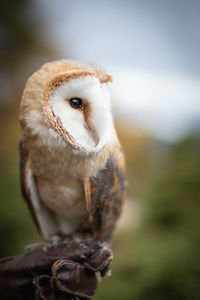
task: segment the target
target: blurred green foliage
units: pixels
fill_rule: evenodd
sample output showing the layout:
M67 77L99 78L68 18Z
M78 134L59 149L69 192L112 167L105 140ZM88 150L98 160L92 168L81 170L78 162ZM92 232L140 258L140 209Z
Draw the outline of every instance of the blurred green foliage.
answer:
M32 51L35 46L36 36L34 28L30 22L30 18L28 18L27 9L31 1L23 0L12 1L12 6L9 1L1 0L0 6L1 16L0 21L1 35L0 44L1 58L0 60L1 72L13 71L18 63L21 61L28 52Z
M38 10L35 2L31 0L21 0L11 1L1 0L0 3L0 92L0 103L14 102L20 99L25 83L29 76L44 63L51 60L55 60L56 54L57 54L54 48L44 38L44 34L43 29L44 25L42 16Z
M19 166L18 145L19 135L18 112L19 103L25 82L30 74L37 69L44 60L49 60L49 56L53 56L53 52L52 47L44 43L41 38L42 34L42 19L37 13L33 4L32 0L22 0L12 1L12 5L9 1L1 0L0 5L0 68L0 141L0 219L0 256L6 256L15 254L23 251L23 245L35 242L35 240L41 239L31 219L25 204L21 198L19 179Z
M1 257L15 254L23 251L23 245L32 243L39 238L37 231L30 217L29 213L25 204L21 197L19 177L19 166L18 143L19 136L18 113L18 108L15 102L8 105L2 106L0 110L0 138L1 142L0 153L0 246L0 255Z
M0 72L2 76L8 75L11 76L21 68L21 65L28 64L27 60L31 60L32 65L36 63L38 68L41 62L47 61L54 58L56 52L48 42L44 40L43 23L43 19L36 8L36 6L32 0L19 0L10 2L5 0L0 0L0 36L1 34L0 43ZM34 66L29 66L29 72L35 71ZM24 76L21 73L17 80Z

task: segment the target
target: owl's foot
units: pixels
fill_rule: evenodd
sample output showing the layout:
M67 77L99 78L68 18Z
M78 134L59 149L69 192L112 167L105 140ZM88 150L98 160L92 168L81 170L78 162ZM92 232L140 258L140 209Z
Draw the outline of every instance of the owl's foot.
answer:
M59 232L52 236L51 236L49 240L45 242L38 242L28 245L24 247L24 252L30 252L34 250L41 249L45 251L47 248L51 248L52 247L57 246L63 242L66 238L66 235L63 235L63 233Z
M73 239L73 235L72 233L68 235L65 234L60 231L57 232L57 233L50 237L50 238L47 242L48 247L51 247L56 246L62 243L68 243L66 242Z
M44 252L47 248L47 244L43 242L39 242L31 244L25 246L24 248L24 252L31 252L37 250L44 250Z
M61 240L60 236L56 234L52 236L47 242L48 247L56 246L60 244Z

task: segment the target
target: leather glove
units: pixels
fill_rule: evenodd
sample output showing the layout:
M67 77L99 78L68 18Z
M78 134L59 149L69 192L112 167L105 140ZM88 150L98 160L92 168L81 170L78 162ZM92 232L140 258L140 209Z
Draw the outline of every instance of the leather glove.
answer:
M87 299L92 298L98 285L97 274L101 274L102 277L106 275L108 271L113 258L111 250L107 248L104 244L92 239L82 240L72 237L55 246L49 247L45 244L40 245L28 253L6 258L0 260L0 289L1 299L7 300L18 299L22 300L43 299L47 300L82 299Z

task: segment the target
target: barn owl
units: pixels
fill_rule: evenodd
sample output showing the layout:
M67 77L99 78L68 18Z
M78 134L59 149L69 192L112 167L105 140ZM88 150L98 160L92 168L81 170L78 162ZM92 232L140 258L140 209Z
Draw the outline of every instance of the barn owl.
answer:
M110 84L113 78L101 68L91 64L84 64L77 62L63 60L45 64L28 79L21 101L19 118L21 127L20 152L20 161L22 194L43 237L47 241L53 236L60 232L66 235L78 231L87 232L95 239L102 241L110 241L118 218L121 212L125 196L124 179L124 156L113 123L110 90Z

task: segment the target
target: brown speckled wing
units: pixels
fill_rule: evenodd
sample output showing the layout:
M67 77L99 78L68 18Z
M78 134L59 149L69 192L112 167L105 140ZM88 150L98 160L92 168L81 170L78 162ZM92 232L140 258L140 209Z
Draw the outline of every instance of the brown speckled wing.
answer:
M85 187L87 207L90 215L90 219L93 235L95 239L103 241L109 241L112 237L113 232L115 228L116 222L119 217L121 213L125 196L124 164L124 156L122 150L118 147L116 147L114 152L108 159L104 169L100 170L96 177L92 177L85 183Z
M25 201L26 202L39 231L44 239L47 240L57 231L57 227L55 222L55 218L48 208L41 202L37 192L37 185L35 177L30 168L30 162L28 152L23 144L23 140L20 140L19 146L20 160L20 170L21 188L22 194Z

